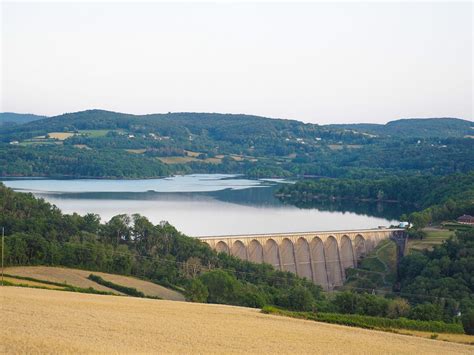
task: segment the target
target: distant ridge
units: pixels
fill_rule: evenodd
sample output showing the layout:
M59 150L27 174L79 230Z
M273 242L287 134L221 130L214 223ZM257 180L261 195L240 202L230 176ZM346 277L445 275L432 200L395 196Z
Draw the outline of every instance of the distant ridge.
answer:
M463 137L467 135L474 135L474 122L457 118L445 117L440 118L408 118L391 121L386 124L369 124L365 123L355 124L337 124L329 125L329 127L354 130L358 132L376 135L394 136L401 135L405 137L415 137L420 138L437 137L441 138L456 137Z
M263 122L286 122L292 125L312 126L337 130L349 130L364 134L380 136L401 136L415 138L448 138L453 137L457 138L474 135L474 122L462 119L450 117L432 118L405 118L391 121L385 124L364 123L319 125L311 123L306 124L297 120L273 118L244 114L180 112L140 115L116 112L99 109L90 109L82 111L67 113L50 117L31 114L21 114L8 112L0 113L0 126L13 126L24 125L21 130L34 129L40 129L44 124L51 129L61 129L66 125L82 128L93 126L104 128L110 128L122 124L140 121L145 123L165 121L169 123L176 122L186 125L199 120L219 122L219 125L241 123L258 125ZM43 119L42 123L35 122Z
M10 112L3 112L1 113L0 114L0 126L13 125L19 125L38 120L43 119L48 117L44 116L32 114L22 114Z

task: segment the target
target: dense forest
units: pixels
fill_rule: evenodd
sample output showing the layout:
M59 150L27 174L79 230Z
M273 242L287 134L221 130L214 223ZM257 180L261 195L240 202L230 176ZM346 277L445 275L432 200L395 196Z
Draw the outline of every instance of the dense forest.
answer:
M381 201L388 201L409 204L408 210L413 210L407 215L401 215L396 218L411 221L417 229L422 228L431 223L437 223L447 220L452 220L464 214L474 214L474 171L466 174L456 174L444 176L435 176L429 175L401 177L394 176L381 179L324 179L300 181L293 185L285 185L281 187L277 194L281 200L303 207L311 201L318 200Z
M436 247L431 251L426 251L422 253L412 253L402 259L400 267L400 277L402 293L411 300L419 303L423 302L429 297L436 300L429 313L430 320L440 320L460 310L464 313L470 314L474 312L474 227L469 231L458 231L456 238L448 240L441 245ZM474 323L474 314L472 314L472 320Z
M402 219L409 219L417 228L421 228L430 223L454 219L463 214L474 214L474 171L466 174L458 174L443 176L436 176L428 175L403 177L397 176L388 177L381 179L326 179L304 180L292 185L283 185L278 192L278 196L283 200L300 205L304 201L321 200L386 201L410 204L417 210Z
M474 168L474 160L468 158L474 149L474 140L465 132L470 130L468 121L453 119L409 120L394 121L403 128L397 135L384 133L372 134L366 133L364 128L359 129L311 124L295 121L242 115L195 113L179 113L144 115L140 116L97 110L90 110L37 120L26 123L0 127L0 176L53 176L131 178L138 177L149 178L181 173L238 173L253 177L282 177L307 175L337 178L380 178L394 174L413 175L421 174L442 175L468 172Z
M14 192L0 184L0 225L5 226L5 258L7 265L58 265L135 276L181 290L189 301L231 304L252 307L262 307L269 305L296 311L310 311L364 315L395 319L403 317L415 320L441 320L447 323L460 323L458 312L465 314L465 328L471 326L473 305L472 292L474 288L474 249L472 243L474 236L472 231L462 234L431 252L408 257L403 261L401 275L402 293L384 297L363 292L341 292L329 297L316 285L291 273L278 271L270 265L250 263L222 253L218 254L200 241L183 235L167 223L153 225L144 217L137 214L132 216L120 215L103 224L97 215L64 215L54 206L30 194Z

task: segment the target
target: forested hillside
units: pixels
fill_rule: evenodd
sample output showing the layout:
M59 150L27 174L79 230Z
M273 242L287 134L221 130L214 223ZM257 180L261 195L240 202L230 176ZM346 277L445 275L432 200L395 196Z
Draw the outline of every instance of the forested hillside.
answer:
M329 127L350 129L358 132L362 132L375 135L381 135L397 137L404 136L402 137L423 138L434 137L443 138L456 137L460 138L465 136L474 135L474 123L470 121L452 118L441 118L419 119L404 119L392 121L385 124L340 124L332 125Z
M33 121L19 126L0 127L0 176L54 176L123 178L128 177L152 177L165 176L175 173L207 172L240 173L253 177L281 177L306 175L330 177L361 178L378 178L394 174L418 174L443 175L468 172L474 168L474 160L468 158L474 149L474 139L464 138L465 121L452 119L415 120L404 120L399 134L376 136L360 131L333 126L322 126L290 120L272 119L257 116L199 113L179 113L144 115L140 116L97 110L90 110ZM405 128L413 134L401 133ZM445 135L454 130L459 133ZM415 128L419 125L424 127L419 130ZM428 127L431 134L425 133Z
M2 112L4 113L0 113L0 127L3 126L8 126L19 125L37 120L38 120L46 118L46 116L43 116L31 114L21 114L9 112Z
M300 181L293 185L283 185L278 192L281 199L298 205L304 205L304 201L321 200L377 201L384 201L411 204L416 211L407 216L403 216L402 219L408 218L417 228L421 228L432 222L438 222L455 219L463 214L474 214L474 171L469 173L440 176L425 175L419 176L391 176L381 179L323 179Z

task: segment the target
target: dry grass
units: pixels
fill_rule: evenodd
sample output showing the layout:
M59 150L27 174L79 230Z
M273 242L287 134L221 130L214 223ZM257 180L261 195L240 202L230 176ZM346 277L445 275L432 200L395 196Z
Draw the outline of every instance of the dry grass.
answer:
M193 161L197 161L198 159L188 156L175 156L171 157L160 157L156 159L158 159L162 162L166 164L181 164L188 163Z
M474 348L470 346L401 335L262 314L257 310L230 306L197 304L125 297L94 295L25 288L5 287L0 290L2 297L2 314L8 322L0 330L0 353L203 353L306 354L310 353L333 354L446 354L473 354Z
M217 157L212 158L208 158L203 160L204 162L212 164L220 164L222 162L222 158L220 158L216 156Z
M474 345L474 335L460 334L440 333L436 333L436 339L439 340L460 343ZM415 336L430 339L434 333L432 332L426 332L409 330L405 330L397 329L396 332L400 334L412 335Z
M200 155L201 154L203 153L197 152L186 150L185 151L187 155L188 156L192 157L196 157Z
M61 290L65 288L63 287L57 286L39 282L14 278L5 276L4 280L18 286L22 285L26 286L35 287L42 287L52 289L57 289Z
M157 159L166 164L183 164L191 162L201 162L213 164L217 164L221 163L222 159L216 158L198 159L192 156L172 156L168 157L158 157Z
M75 135L74 133L66 132L50 132L52 133L48 133L48 136L53 139L64 140Z
M230 156L233 160L238 161L244 161L245 159L242 155L238 155L232 154Z
M442 243L446 240L455 235L454 231L450 231L445 229L430 229L426 228L424 231L426 232L426 236L423 240L415 239L409 240L408 245L408 249L425 250L432 250L434 246L443 244Z
M184 297L179 293L156 284L130 277L99 272L93 272L84 270L55 267L37 266L31 266L27 267L11 267L5 269L5 273L10 275L27 277L60 283L66 283L70 285L83 288L87 288L91 287L96 290L103 291L112 292L116 294L121 294L121 293L90 280L87 277L92 273L99 276L108 281L125 286L135 288L140 291L149 296L154 296L170 300L176 300L183 301Z
M185 300L183 295L177 292L151 282L145 281L135 278L126 276L110 274L98 272L93 272L93 274L100 276L104 279L111 282L129 287L135 288L139 291L143 292L145 295L159 297L166 300L183 301ZM92 272L87 272L87 277L90 273Z
M128 152L128 153L137 154L142 154L146 152L146 149L126 149L124 150Z
M5 269L5 273L13 276L30 277L36 279L66 284L82 288L88 288L90 287L96 290L111 292L119 294L119 292L104 286L98 284L86 278L92 273L89 271L56 267L36 266L26 266L24 267L10 267Z

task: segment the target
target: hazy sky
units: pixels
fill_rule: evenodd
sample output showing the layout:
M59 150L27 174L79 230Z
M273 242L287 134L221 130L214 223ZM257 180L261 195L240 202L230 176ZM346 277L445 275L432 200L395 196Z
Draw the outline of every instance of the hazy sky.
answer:
M458 117L472 120L473 84L472 69L473 11L471 2L397 3L204 3L8 3L2 2L1 64L2 86L0 111L26 112L50 115L96 108L132 113L150 113L182 111L240 113L295 119L314 123L382 122L405 117Z

